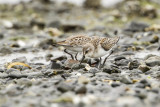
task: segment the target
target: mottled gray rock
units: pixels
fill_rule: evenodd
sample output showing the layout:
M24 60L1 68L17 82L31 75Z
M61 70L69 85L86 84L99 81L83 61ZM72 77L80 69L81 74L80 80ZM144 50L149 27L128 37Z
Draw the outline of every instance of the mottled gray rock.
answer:
M140 63L136 60L129 62L128 66L129 70L135 69L139 67Z
M130 22L124 30L124 32L131 32L134 33L132 32L144 31L146 27L147 28L149 25L143 22L139 22L133 21L131 22Z
M151 66L152 67L157 65L160 66L160 57L158 56L152 56L150 57L145 60L146 65Z
M81 69L85 68L86 65L85 64L81 64L77 63L78 64L72 64L74 65L70 68L74 70Z
M19 74L22 73L18 70L14 68L9 68L11 69L7 69L5 72L8 74L16 74L14 75Z
M4 71L4 69L0 68L0 73L3 73Z
M117 106L120 107L128 106L129 107L134 107L136 105L138 107L143 107L144 105L139 98L132 96L125 96L118 98L117 102Z
M93 67L87 72L91 73L95 74L94 73L102 72L97 68Z
M100 8L101 6L101 0L95 0L94 2L91 0L87 0L84 2L84 6L90 8Z
M62 82L58 84L57 89L61 92L63 93L68 91L72 91L74 88L75 87L71 84L66 82Z
M127 66L130 61L127 59L120 59L122 60L115 61L115 65L120 66Z
M3 39L4 38L4 34L2 33L0 33L0 39Z
M3 55L7 54L11 54L12 53L12 49L8 47L1 47L0 49L0 53Z
M133 83L131 79L128 75L122 75L120 81L123 83L128 84L132 84Z
M122 56L118 56L113 60L118 61L124 59L126 59L126 57Z
M114 82L110 85L113 87L117 87L121 85L122 84Z
M70 68L75 64L79 64L79 62L80 61L70 59L66 60L64 64L65 66L66 67Z
M45 58L48 62L53 56L52 54L47 54L45 57Z
M145 73L146 72L150 70L150 69L151 68L146 65L139 65L138 69Z
M78 94L85 94L87 91L87 89L85 85L81 84L79 84L79 85L75 87L75 92Z
M51 60L51 65L50 69L63 69L63 66L61 62L59 61L57 61Z
M120 71L118 68L110 66L107 67L106 65L103 69L103 72L111 74L114 73L121 73L121 69Z

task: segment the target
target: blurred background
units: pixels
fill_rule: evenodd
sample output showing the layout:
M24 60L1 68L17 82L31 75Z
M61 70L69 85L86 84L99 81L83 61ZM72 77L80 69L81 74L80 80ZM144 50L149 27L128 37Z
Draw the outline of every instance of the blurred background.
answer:
M112 107L134 107L135 105L138 107L153 107L151 106L160 107L160 90L159 92L160 84L160 55L158 49L160 45L159 41L160 35L160 0L0 0L0 106L5 107L10 107L11 105L14 107L50 107L90 107L88 106L97 107L109 106ZM70 36L78 34L84 34L90 36L98 36L109 37L120 36L121 38L116 49L114 54L108 59L105 67L100 70L95 67L91 67L85 63L81 66L79 66L79 61L71 60L69 56L63 53L64 48L51 46L56 42L63 40ZM16 67L14 66L15 62L21 62ZM115 31L119 32L115 36ZM86 58L86 62L90 59Z

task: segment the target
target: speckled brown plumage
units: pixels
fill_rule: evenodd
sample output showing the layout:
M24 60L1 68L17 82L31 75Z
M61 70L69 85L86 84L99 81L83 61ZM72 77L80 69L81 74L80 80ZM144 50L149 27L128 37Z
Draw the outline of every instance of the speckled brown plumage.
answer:
M63 41L56 43L62 45L76 46L82 46L86 43L91 41L91 38L88 36L82 35L78 35L76 36L72 36Z
M104 50L108 51L109 50L119 41L120 37L115 37L113 38L102 38L100 42L101 45Z

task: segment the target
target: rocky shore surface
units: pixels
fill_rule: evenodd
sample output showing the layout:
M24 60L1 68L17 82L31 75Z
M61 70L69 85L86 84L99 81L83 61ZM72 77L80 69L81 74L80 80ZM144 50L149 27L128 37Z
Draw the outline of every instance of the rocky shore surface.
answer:
M3 107L105 107L103 106L112 107L160 107L160 41L159 43L160 35L160 3L155 0L124 0L109 8L102 7L99 1L101 0L95 0L96 2L92 3L91 0L87 0L82 6L76 6L70 3L66 3L58 4L54 1L50 0L33 0L28 2L11 5L12 4L0 4L0 84L0 106ZM117 35L121 37L117 47L112 55L108 59L103 69L96 68L96 59L87 58L79 67L79 61L71 60L70 56L63 53L63 47L56 47L51 45L58 41L63 40L72 35L83 34L91 36L98 36L111 37L116 36L114 31L118 31ZM91 60L92 65L87 64L88 60ZM81 55L77 57L80 59Z

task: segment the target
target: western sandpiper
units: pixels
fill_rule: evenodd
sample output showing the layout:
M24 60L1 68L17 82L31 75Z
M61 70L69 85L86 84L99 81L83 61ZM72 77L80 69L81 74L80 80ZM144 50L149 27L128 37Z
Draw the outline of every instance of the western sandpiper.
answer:
M100 63L99 67L102 67L103 67L107 59L113 52L113 48L117 43L119 41L120 37L117 37L117 36L113 38L103 37L93 36L95 37L90 37L92 38L90 42L89 42L84 45L83 46L83 55L82 59L80 63L84 60L85 56L93 58L100 58L100 62L98 63ZM105 58L103 63L102 66L101 65L101 57L107 54L109 55Z
M82 52L83 54L83 56L80 62L80 64L81 64L85 57L96 58L100 58L100 65L99 65L101 68L101 57L107 54L108 53L110 54L105 58L103 63L102 65L103 67L105 63L107 58L112 54L113 50L112 49L114 45L115 47L115 43L116 45L119 39L119 37L115 36L117 37L111 38L105 37L93 36L89 37L91 36L77 35L79 36L72 36L63 41L57 43L57 44L65 47L65 50L64 51L70 55L71 55L72 59L74 59L73 55L68 52L67 50L69 50L79 53L77 52Z
M89 42L90 40L91 42L91 38L88 36L82 35L78 35L76 36L72 36L63 41L59 42L57 42L57 45L64 46L65 48L64 52L70 55L73 60L74 58L72 54L67 51L69 50L75 52L76 52L75 59L77 59L77 56L78 52L82 52L83 48L83 45Z

